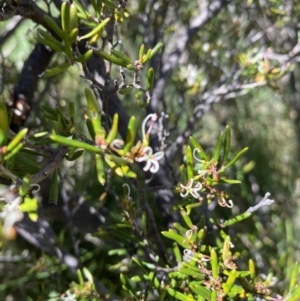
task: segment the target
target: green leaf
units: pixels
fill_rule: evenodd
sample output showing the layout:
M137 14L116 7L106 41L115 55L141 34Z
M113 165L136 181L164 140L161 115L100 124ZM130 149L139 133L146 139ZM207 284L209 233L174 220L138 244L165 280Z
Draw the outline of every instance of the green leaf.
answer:
M4 161L6 161L10 159L14 156L22 149L23 145L23 143L19 143L16 147L4 156Z
M93 128L97 138L97 136L99 136L103 137L104 133L104 131L101 124L101 110L98 105L97 102L97 101L92 90L91 89L86 87L85 90L85 94L87 102L87 113L89 118L92 122Z
M166 237L173 240L183 247L183 248L187 249L189 248L189 244L186 242L185 243L185 238L182 236L176 233L168 231L164 231L160 232Z
M129 121L128 125L127 132L124 149L123 149L125 154L130 151L131 148L135 140L136 133L137 129L136 124L136 118L133 116L132 116Z
M123 248L118 248L120 249L115 249L111 250L108 252L108 256L115 256L113 255L123 256L127 254L127 250Z
M121 272L120 277L120 279L123 285L122 287L126 290L129 291L133 296L137 295L135 293L135 291L132 286L129 279L123 274Z
M124 175L124 173L122 169L118 166L114 160L112 160L112 155L105 155L104 157L105 161L108 165L118 176L123 177Z
M100 50L96 51L95 50L95 54L102 58L115 64L119 66L121 66L133 71L137 70L136 69L136 68L133 64L129 64L123 60L107 53L107 52Z
M74 0L74 1L76 4L77 9L81 12L81 14L86 16L86 18L88 18L87 14L80 1L81 0Z
M36 198L25 197L23 203L19 205L19 209L23 212L36 212L38 208L38 199Z
M229 277L228 277L226 282L223 286L223 290L224 294L228 294L228 293L231 289L237 277L236 271L234 270L230 272Z
M185 275L193 277L193 279L205 280L203 279L205 279L205 275L199 272L199 270L197 271L192 270L188 268L183 267L181 268L180 269L180 273L184 274Z
M180 212L187 226L191 229L193 226L193 224L187 212L182 208L181 207Z
M154 83L154 70L151 66L151 68L149 68L148 72L147 76L148 74L148 80L147 87L148 91L151 91L153 89Z
M100 182L100 184L104 185L105 183L105 170L103 160L101 155L97 154L95 156L96 161L96 165L98 181Z
M57 112L56 109L53 108L48 105L44 104L45 105L41 105L41 108L50 115L51 115L56 118L55 120L57 120Z
M243 149L224 167L224 169L232 165L248 150L248 147L247 147Z
M216 251L211 246L210 251L211 260L212 272L212 276L216 279L217 279L219 275L218 268L218 261Z
M94 141L95 141L96 135L95 131L94 130L92 121L90 119L86 119L86 124L88 131L90 135L93 140Z
M107 24L110 20L110 18L107 18L104 20L99 24L91 31L87 34L83 36L82 36L78 39L79 41L83 39L87 39L92 37L100 32Z
M126 95L132 92L133 88L133 87L130 86L128 87L123 88L118 91L121 95Z
M67 70L71 65L70 61L61 65L54 67L50 69L48 69L43 73L37 76L43 78L47 78L52 76L57 75Z
M151 51L149 56L147 56L147 58L142 62L144 63L151 59L151 57L152 59L154 55L159 52L159 50L163 48L164 44L165 43L160 42L158 43L157 43Z
M71 156L69 153L65 156L66 160L70 161L74 161L80 157L81 157L81 156L84 152L84 150L77 150L79 151L75 151Z
M57 170L55 170L52 175L50 189L49 199L49 203L52 203L57 204L58 202L58 179Z
M232 179L228 179L224 177L221 177L220 180L225 183L234 184L239 184L242 183L238 180Z
M51 140L61 144L77 148L81 148L98 154L101 154L102 152L100 148L94 146L84 142L71 139L61 136L54 134L49 135L49 137Z
M247 212L245 212L235 217L224 222L223 225L227 227L228 226L230 226L245 219L246 219L251 216L251 213Z
M74 102L70 102L69 105L69 113L70 117L71 125L74 125L75 113L75 111Z
M177 299L177 300L186 301L196 301L195 299L190 296L185 295L180 292L175 290L171 288L167 288L167 291L169 295Z
M215 290L213 290L211 295L211 299L209 300L213 301L217 301L217 291Z
M85 267L83 269L83 273L88 282L92 284L94 283L93 277L90 271Z
M61 38L63 38L64 33L63 31L51 17L47 15L44 15L44 19L48 25L56 34L58 36Z
M193 166L193 156L190 146L187 146L186 149L186 159L187 171L187 175L188 181L192 179L194 177Z
M205 287L199 284L194 283L196 282L191 282L189 286L196 294L202 297L206 300L210 300L211 298L211 291L210 291Z
M15 159L16 164L19 165L20 163L33 171L30 173L34 173L41 169L40 168L39 164L36 162L36 158L32 156L32 154L25 152L24 151L24 147L21 151L16 154ZM41 155L39 154L34 154L37 155Z
M20 196L24 196L28 194L29 190L30 190L31 178L30 174L26 174L23 178L23 180L20 188L19 191Z
M142 63L143 61L142 60L144 53L145 45L143 44L141 44L139 51L139 59Z
M102 0L103 3L108 7L114 9L118 9L118 7L113 1L107 0Z
M222 132L219 136L217 142L214 153L213 157L213 161L216 163L218 163L220 155L221 148L222 146L224 133Z
M119 117L118 119L118 114L116 114L118 113L114 114L113 118L112 125L111 129L107 136L106 140L107 144L109 144L116 138L118 131L118 123Z
M173 251L175 258L177 262L177 263L181 263L182 261L182 257L181 252L179 248L177 243L175 241L173 244Z
M148 272L146 268L144 266L140 260L135 257L132 257L132 260L134 264L138 266L143 274L146 275Z
M299 264L300 263L296 262L293 267L290 280L289 289L289 293L292 293L295 288L295 287L297 284L298 279L299 275Z
M185 235L185 234L188 230L189 229L185 228L178 223L175 223L173 224L174 228L178 230L180 234Z
M253 282L255 279L255 264L253 260L251 259L249 259L248 266L250 274L250 278Z
M28 130L29 129L25 128L21 130L13 139L8 145L6 149L6 153L9 153L10 152L20 144L22 140L25 136Z
M298 286L294 292L287 298L286 298L283 300L290 301L299 301L300 297L300 285L298 285Z
M9 122L8 116L7 107L5 103L4 99L1 95L0 98L0 121L1 119L0 126L0 147L6 145L8 136Z
M62 29L65 31L69 31L70 29L70 4L66 1L61 4L61 19Z
M133 63L131 59L132 58L130 58L121 52L114 49L111 50L112 55L113 55L122 60L128 64L132 64Z
M187 174L185 170L185 166L183 165L184 164L180 165L179 169L180 175L180 179L181 183L187 183Z
M231 140L231 133L230 128L227 124L225 131L225 136L224 149L223 160L222 165L224 165L227 159L229 152Z

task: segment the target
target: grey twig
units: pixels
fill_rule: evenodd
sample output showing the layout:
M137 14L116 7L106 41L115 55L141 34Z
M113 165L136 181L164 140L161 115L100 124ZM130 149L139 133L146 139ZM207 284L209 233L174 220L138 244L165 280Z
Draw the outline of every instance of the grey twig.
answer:
M39 171L31 176L31 182L32 184L41 182L41 181L45 179L56 169L60 166L68 150L68 148L66 147L61 147L54 152L51 160Z

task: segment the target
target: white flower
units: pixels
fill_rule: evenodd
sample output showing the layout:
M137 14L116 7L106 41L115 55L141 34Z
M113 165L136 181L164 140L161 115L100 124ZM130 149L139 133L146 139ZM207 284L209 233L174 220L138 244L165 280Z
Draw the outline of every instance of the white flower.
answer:
M192 178L185 187L183 184L180 184L181 191L180 196L184 198L188 196L190 194L195 198L199 199L200 198L200 194L197 192L200 191L202 188L202 184L199 182L195 182L195 184L193 188L194 181Z
M143 170L146 171L150 170L151 173L156 173L159 169L159 165L158 161L162 159L164 156L164 152L162 151L156 152L158 153L153 154L153 151L151 147L148 146L143 149L144 153L144 155L140 157L135 159L138 162L146 162L146 164Z

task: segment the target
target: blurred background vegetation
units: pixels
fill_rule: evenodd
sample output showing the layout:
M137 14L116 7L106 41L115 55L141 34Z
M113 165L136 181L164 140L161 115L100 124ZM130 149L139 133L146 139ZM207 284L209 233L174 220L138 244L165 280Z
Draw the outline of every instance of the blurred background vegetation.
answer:
M137 105L133 93L123 96L117 93L127 114L136 116L140 125L146 114L154 112L168 114L166 129L171 132L166 142L168 158L163 166L172 186L176 186L179 166L184 160L184 145L192 134L208 152L214 148L219 134L228 124L232 131L231 157L244 147L249 147L248 151L230 171L230 177L240 180L242 184L225 187L234 203L232 210L219 207L213 202L209 207L211 217L227 219L245 211L260 201L266 192L270 192L275 202L272 206L262 208L252 217L230 228L229 232L236 249L240 252L238 262L243 266L252 257L261 276L273 273L274 279L273 292L281 295L286 292L290 274L295 262L300 260L299 188L300 86L299 57L300 3L295 0L245 0L241 1L214 1L222 3L222 8L208 18L208 22L190 34L188 41L182 50L156 102L143 109ZM40 196L40 212L51 227L55 243L77 258L82 266L86 267L97 281L118 296L126 296L119 278L120 272L135 276L135 268L130 261L131 256L138 253L142 258L146 252L135 240L134 231L125 236L109 227L121 220L123 198L127 191L121 185L125 182L113 175L104 187L98 183L93 156L86 152L79 160L64 163L59 171L60 185L60 198L57 206L48 203L49 180L42 182ZM197 1L129 0L126 7L131 15L124 22L116 25L115 38L123 41L120 50L133 59L137 58L140 45L144 43L147 49L162 41L165 47L149 64L155 68L155 83L164 78L163 68L179 45L182 32L191 27L193 20L205 12L212 1ZM71 288L78 289L79 278L53 254L49 254L19 233L15 240L0 240L0 299L5 301L22 300L72 300L61 294ZM51 125L43 116L41 105L59 106L65 111L70 101L75 102L77 126L84 131L84 79L80 77L79 67L75 65L67 71L49 79L41 79L31 102L30 114L24 124L33 132L51 131ZM0 23L0 91L6 100L11 99L25 62L37 42L37 23L22 17L16 16ZM167 229L169 220L156 201L157 195L155 189L142 192L132 191L131 197L138 207L145 197L151 208L159 232ZM36 0L36 4L55 17L59 16L58 1ZM101 300L105 297L91 296L91 290L86 283L80 300ZM145 173L136 167L138 188L145 188ZM71 222L66 217L65 202L68 201L73 218ZM56 54L50 65L63 60L62 54ZM113 67L111 78L118 78L118 67ZM169 251L172 242L162 238ZM92 11L88 1L81 1L85 7ZM170 204L175 204L179 194L175 194ZM157 252L156 239L150 237ZM128 78L133 78L129 71Z

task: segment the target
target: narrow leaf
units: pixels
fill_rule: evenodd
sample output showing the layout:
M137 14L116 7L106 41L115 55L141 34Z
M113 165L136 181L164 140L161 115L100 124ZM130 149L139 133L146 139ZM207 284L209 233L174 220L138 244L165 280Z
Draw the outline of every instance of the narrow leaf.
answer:
M9 121L8 116L7 108L3 97L1 95L0 98L0 121L1 119L0 126L0 146L2 146L6 145L8 136Z
M221 148L222 146L224 133L223 132L219 135L216 146L214 153L213 160L215 163L219 163L218 162L220 155Z
M206 300L210 300L211 298L211 291L210 291L206 288L198 284L193 284L191 283L189 287L199 296L203 297Z
M195 299L190 296L185 295L180 292L175 290L171 288L167 288L167 291L169 295L177 299L177 300L186 301L196 301Z
M229 152L231 140L231 133L230 128L231 127L227 126L226 125L225 134L224 151L222 163L222 165L224 165L227 159Z
M189 248L189 245L186 241L185 243L185 238L182 236L176 233L168 231L163 231L160 233L166 237L173 240L183 247L185 248Z
M67 137L57 135L55 134L51 134L49 137L51 140L61 144L77 148L81 148L98 154L101 154L102 152L100 148L94 146L84 142L66 138Z
M187 175L188 181L192 179L194 177L193 166L193 157L192 153L191 148L192 147L188 146L186 148L186 159L187 171Z
M20 144L22 140L25 136L28 130L27 128L23 129L13 138L13 139L8 145L6 151L6 153L9 153L10 152Z
M211 260L212 272L212 276L216 279L217 279L219 275L218 270L218 261L216 251L211 246L210 251Z
M110 18L107 18L104 20L99 24L91 31L87 34L83 36L82 35L79 39L80 42L80 40L90 38L95 35L103 29L101 28L104 28L110 20Z
M232 165L248 150L248 147L247 147L243 149L224 167L224 169Z
M95 157L96 161L96 165L98 181L100 182L100 184L104 185L105 183L105 172L103 160L101 156L102 155L96 154Z
M236 276L236 271L234 270L232 271L231 271L228 278L227 279L226 283L224 284L223 291L226 294L228 294L232 287L236 279L237 275Z
M130 150L134 142L136 134L137 129L136 126L136 120L135 116L132 116L129 121L128 126L127 132L124 149L125 154Z
M299 274L299 264L297 261L294 265L294 266L292 270L290 282L289 289L289 293L292 293L295 288L295 286L296 286Z
M58 201L58 179L57 170L55 170L52 175L50 188L49 199L49 203L53 203L57 205Z

